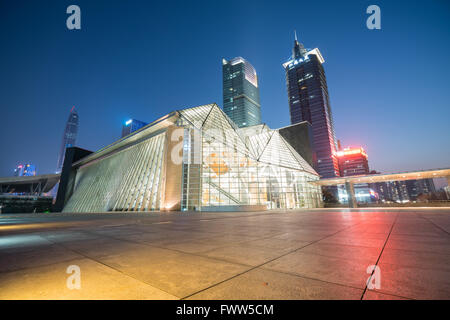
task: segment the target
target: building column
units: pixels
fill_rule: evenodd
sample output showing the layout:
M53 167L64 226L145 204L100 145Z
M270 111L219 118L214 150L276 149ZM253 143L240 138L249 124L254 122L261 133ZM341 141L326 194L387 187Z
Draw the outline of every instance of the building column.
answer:
M447 183L450 188L450 176L447 176Z
M352 183L348 182L346 182L345 185L348 198L348 202L349 208L357 208L357 203L354 190L354 186Z

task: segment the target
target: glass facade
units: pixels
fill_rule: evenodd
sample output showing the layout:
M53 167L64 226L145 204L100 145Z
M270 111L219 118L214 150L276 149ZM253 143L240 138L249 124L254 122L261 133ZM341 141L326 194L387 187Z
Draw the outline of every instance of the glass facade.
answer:
M35 165L31 164L19 164L14 170L14 174L12 175L20 177L21 176L35 176L36 174L36 169Z
M138 131L82 159L73 165L73 192L65 197L69 199L64 208L64 212L137 211L166 210L210 210L214 211L218 208L225 210L314 208L321 206L321 188L309 182L320 179L314 170L283 138L277 130L272 130L265 125L240 128L215 104L211 104L174 112Z
M128 119L124 124L122 128L122 132L121 136L122 138L140 129L148 124L148 123L134 119Z
M314 49L309 51L304 48L302 44L295 40L292 59L282 65L286 72L286 80L290 112L291 124L307 121L312 125L313 138L314 142L314 150L316 158L315 168L322 178L327 178L339 176L338 162L335 156L337 148L333 122L324 68L322 64L324 61L318 49Z
M64 161L66 147L70 147L75 146L77 136L79 119L78 115L74 107L72 107L71 111L68 118L64 132L59 154L58 159L56 173L62 172L61 171Z
M228 61L223 58L223 109L225 113L239 127L244 127L256 125L261 123L260 100L258 84L258 79L255 68L247 61L241 57L237 57Z
M266 125L261 125L239 129L235 128L218 107L203 106L196 110L190 109L183 112L178 124L185 127L183 154L183 197L181 206L182 210L191 210L201 208L206 209L217 206L259 206L271 209L282 208L308 208L320 206L321 189L307 182L318 179L317 173L292 148L281 136L277 130L270 130Z

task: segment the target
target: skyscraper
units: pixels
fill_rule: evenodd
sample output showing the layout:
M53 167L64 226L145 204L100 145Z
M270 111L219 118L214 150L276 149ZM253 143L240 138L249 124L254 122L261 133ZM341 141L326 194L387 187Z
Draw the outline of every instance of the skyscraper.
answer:
M368 155L362 147L354 148L347 147L336 152L336 156L338 160L340 173L341 176L367 175L369 172ZM354 191L356 199L360 203L367 203L376 200L376 194L366 182L361 184L354 184ZM338 197L341 202L347 202L348 198L347 189L343 185L338 187Z
M35 165L28 163L26 164L19 164L14 170L14 174L12 175L20 177L23 176L35 176L36 174L36 169Z
M122 128L122 134L121 136L122 138L132 133L133 132L138 130L143 127L149 124L135 119L128 119L124 124Z
M357 148L346 148L343 150L337 152L336 155L338 159L340 172L340 176L365 175L369 174L368 156L362 147Z
M66 125L64 132L57 163L57 173L61 172L64 160L65 155L65 151L67 147L71 147L75 145L78 129L79 118L74 106L72 107Z
M247 61L240 56L230 60L223 59L223 109L226 115L239 127L246 127L256 125L261 123L260 100L257 74L253 66Z
M326 78L323 66L324 60L318 48L310 50L305 49L303 44L299 43L296 35L291 59L283 64L286 74L286 79L288 98L289 103L291 124L307 121L312 125L314 149L317 160L315 167L321 177L326 178L339 176L338 162L335 155L337 149L332 116L329 100Z

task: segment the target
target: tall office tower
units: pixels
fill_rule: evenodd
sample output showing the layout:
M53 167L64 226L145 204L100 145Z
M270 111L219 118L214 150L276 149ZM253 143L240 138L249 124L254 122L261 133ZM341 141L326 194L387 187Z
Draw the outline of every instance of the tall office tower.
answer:
M132 133L133 132L138 130L143 127L149 124L135 119L128 119L124 124L122 128L122 134L121 136L122 138Z
M338 159L340 174L341 176L364 175L370 174L369 173L368 157L367 154L362 147L357 148L346 148L342 150L337 152L336 155Z
M345 148L337 152L336 156L338 160L339 168L339 172L341 176L367 175L369 174L368 155L361 146L357 148ZM367 203L375 200L376 194L372 189L371 185L366 183L354 185L354 190L357 201L361 203ZM347 191L344 186L339 186L338 191L339 199L341 200L348 201Z
M76 141L78 129L79 119L78 115L74 107L72 107L66 125L64 132L57 164L57 173L61 172L64 161L65 153L66 148L74 146Z
M36 174L36 169L35 165L31 164L19 164L14 170L14 176L35 176Z
M315 168L321 177L326 178L339 176L338 162L335 155L337 149L331 110L329 102L327 84L323 66L324 60L318 48L312 50L308 50L304 48L303 44L299 43L295 35L294 46L292 56L290 60L283 64L286 74L286 79L288 98L289 103L291 124L307 121L312 125L314 149L317 160Z
M246 127L261 124L260 99L258 84L258 79L255 68L247 61L241 57L237 57L228 61L223 58L223 109L226 115L239 127Z

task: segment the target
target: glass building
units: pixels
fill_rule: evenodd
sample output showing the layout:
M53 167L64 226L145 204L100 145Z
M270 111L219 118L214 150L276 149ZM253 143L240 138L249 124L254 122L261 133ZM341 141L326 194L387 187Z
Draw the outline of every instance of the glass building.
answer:
M143 122L135 119L128 119L124 124L122 128L122 134L121 136L122 138L140 129L148 124L148 123Z
M345 176L360 175L365 175L369 174L368 155L362 147L352 148L349 147L339 151L336 154L339 164L340 175L343 177Z
M247 61L240 56L230 60L223 59L222 63L223 67L223 109L230 119L235 122L238 127L245 127L261 124L260 99L258 84L258 79L255 68Z
M18 177L25 176L35 176L36 174L36 169L35 165L31 164L27 163L29 164L20 164L14 169L14 173L13 175Z
M315 168L322 178L327 178L339 176L339 171L338 162L335 155L337 148L332 116L327 87L327 83L323 66L324 60L319 49L308 50L304 48L303 44L299 43L296 36L291 59L283 64L286 74L286 80L290 114L291 124L307 121L312 125L314 148L316 160Z
M64 161L65 154L66 148L74 146L76 141L78 129L79 119L78 115L74 107L72 107L66 125L64 132L62 141L58 158L57 167L56 171L57 173L61 172Z
M284 209L321 207L321 188L309 182L318 180L319 176L314 170L287 142L278 132L263 125L242 128L238 128L215 103L172 112L145 127L90 155L72 164L68 191L65 195L64 212L142 211L165 210L244 211L284 208Z

